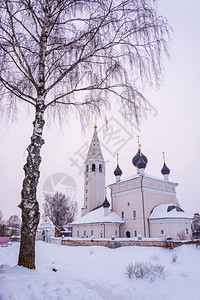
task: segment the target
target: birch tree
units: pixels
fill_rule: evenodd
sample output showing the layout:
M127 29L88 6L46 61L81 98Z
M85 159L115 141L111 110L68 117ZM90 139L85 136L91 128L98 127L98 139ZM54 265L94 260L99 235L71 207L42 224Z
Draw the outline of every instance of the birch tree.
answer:
M30 144L27 148L27 161L24 167L25 176L22 189L20 207L22 211L21 241L18 264L30 268L35 268L35 236L40 216L37 198L37 189L40 173L39 169L41 161L41 148L44 143L43 136L43 131L47 115L57 115L61 118L68 113L78 112L82 120L96 112L100 114L106 109L110 108L112 100L118 100L123 110L124 114L128 113L129 118L137 117L142 103L145 99L141 89L141 82L152 85L159 85L162 73L161 59L163 54L168 54L169 26L167 20L158 13L155 0L57 0L0 0L0 86L2 110L15 108L19 102L25 102L34 109L33 131Z

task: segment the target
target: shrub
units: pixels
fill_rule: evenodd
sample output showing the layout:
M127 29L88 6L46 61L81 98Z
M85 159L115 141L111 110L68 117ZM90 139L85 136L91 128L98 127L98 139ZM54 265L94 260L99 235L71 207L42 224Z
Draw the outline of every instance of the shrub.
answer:
M154 261L159 261L160 260L160 256L159 255L154 253L152 256L149 257Z
M180 240L186 240L187 238L186 233L183 231L177 233L177 238Z
M176 254L172 254L172 262L174 265L177 261L178 256Z
M156 278L160 278L164 279L166 276L167 275L164 267L160 264L153 264L149 262L135 262L135 265L132 264L134 263L131 263L127 266L126 273L129 279L132 279L134 275L136 279L149 279L150 282L153 282Z

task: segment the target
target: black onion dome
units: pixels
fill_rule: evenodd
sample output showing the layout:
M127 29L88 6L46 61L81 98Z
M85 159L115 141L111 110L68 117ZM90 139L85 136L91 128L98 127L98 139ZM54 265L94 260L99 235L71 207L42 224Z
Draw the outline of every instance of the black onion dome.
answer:
M133 157L132 162L135 167L137 166L137 162L139 161L140 155L140 150L138 150L137 154Z
M122 174L123 173L118 164L117 165L117 166L115 170L114 171L114 175L117 176L121 176Z
M165 163L164 164L162 170L161 168L161 173L164 175L168 175L170 173L170 169L167 167Z
M141 155L138 162L137 161L137 165L138 169L145 169L146 168L146 164L147 164L144 159L142 155Z
M139 149L136 155L133 157L132 162L135 167L137 167L137 164L140 158L140 149ZM142 157L145 163L147 164L148 160L146 156L143 154L141 154Z
M110 207L110 203L108 201L106 197L102 205L105 209L105 207Z

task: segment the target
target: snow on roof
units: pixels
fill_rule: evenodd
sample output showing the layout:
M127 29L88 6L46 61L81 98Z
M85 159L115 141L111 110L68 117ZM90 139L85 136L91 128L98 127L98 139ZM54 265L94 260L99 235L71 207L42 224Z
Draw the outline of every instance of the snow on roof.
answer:
M40 224L39 223L38 229L45 228L49 228L49 227L53 229L55 228L55 226L49 217L50 216L45 216Z
M104 216L104 209L105 208L101 207L88 213L87 214L71 223L73 225L82 224L99 223L124 223L122 220L115 212L108 210L108 215L106 216Z
M174 204L163 204L155 207L150 215L149 219L153 219L168 218L184 218L191 219L191 218L187 216L183 209L178 206Z

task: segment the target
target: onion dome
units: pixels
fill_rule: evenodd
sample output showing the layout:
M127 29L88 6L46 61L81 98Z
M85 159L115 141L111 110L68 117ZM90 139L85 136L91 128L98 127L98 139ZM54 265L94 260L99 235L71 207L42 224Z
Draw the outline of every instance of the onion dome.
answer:
M163 151L163 162L164 162L162 170L161 168L161 173L164 175L169 175L170 173L170 169L166 166L165 161L165 154Z
M138 147L139 147L137 154L133 157L132 162L135 167L137 167L137 163L139 162L141 149L141 145L139 143ZM145 163L147 164L148 160L146 156L145 155L141 153L141 155Z
M144 159L142 155L141 155L138 161L136 166L137 166L138 169L145 169L146 168L146 164L147 164Z
M117 166L115 170L114 171L114 175L117 176L121 176L123 172L122 171L119 166L119 155L117 152Z
M161 168L161 173L164 175L168 175L170 173L170 169L166 166L165 161L162 169Z
M106 207L109 208L110 206L110 204L107 199L107 187L105 187L105 199L102 205L105 209Z
M106 197L102 205L104 208L109 207L110 207L110 203L108 202L107 197Z
M115 170L114 171L114 175L117 176L121 176L122 175L122 171L117 163L117 166Z

